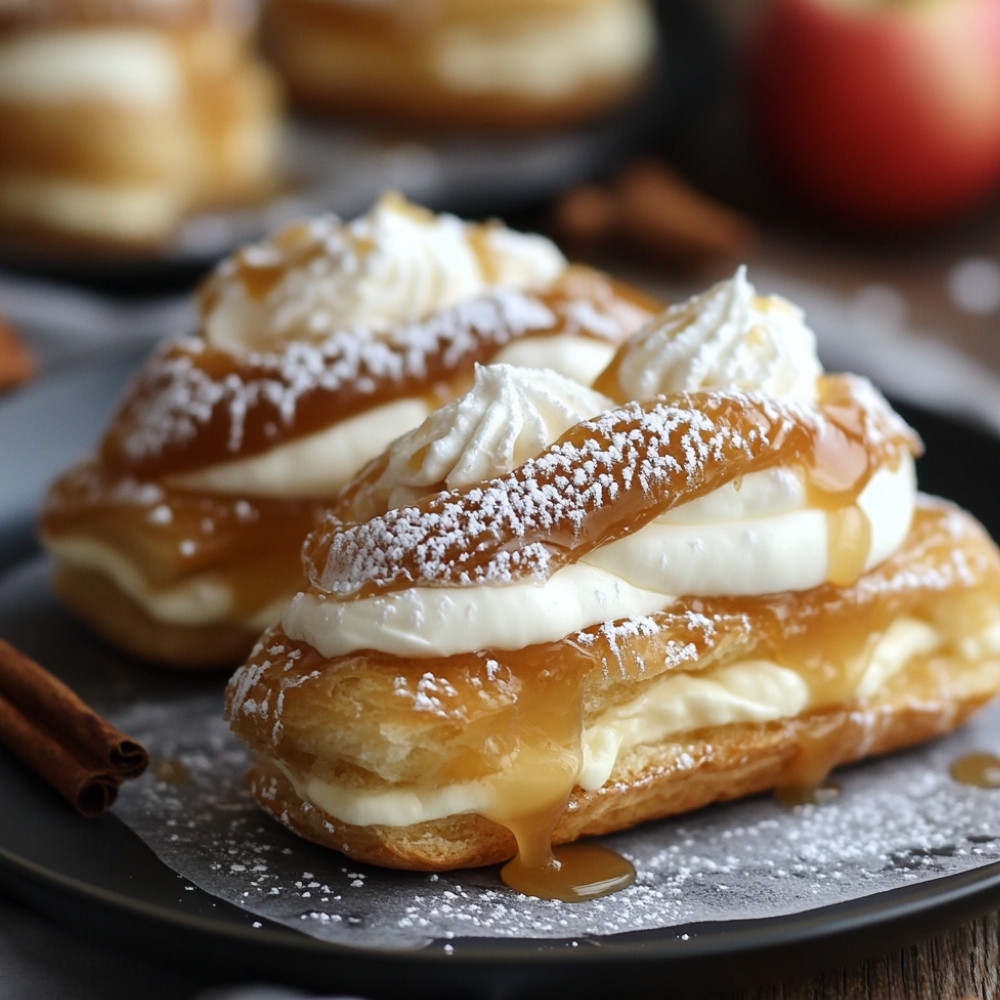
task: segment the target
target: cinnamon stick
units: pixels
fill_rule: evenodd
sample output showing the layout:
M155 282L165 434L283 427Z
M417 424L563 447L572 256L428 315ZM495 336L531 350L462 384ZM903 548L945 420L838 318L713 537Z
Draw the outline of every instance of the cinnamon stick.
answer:
M91 709L68 687L37 663L0 638L0 741L30 767L84 816L98 816L113 805L122 780L140 775L148 765L148 754L144 748Z
M35 357L10 325L0 316L0 390L16 386L28 380L35 373L37 366Z
M622 245L640 254L677 266L697 269L720 258L730 258L743 256L755 240L754 226L747 218L698 191L663 164L651 161L637 161L624 167L607 185L585 184L567 190L553 206L552 225L559 240L577 249L607 248L613 244Z

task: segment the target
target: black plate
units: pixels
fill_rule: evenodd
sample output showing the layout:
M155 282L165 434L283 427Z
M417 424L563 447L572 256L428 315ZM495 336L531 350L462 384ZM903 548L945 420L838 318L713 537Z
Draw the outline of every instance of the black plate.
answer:
M7 802L0 825L0 885L17 898L67 924L154 959L184 954L203 977L255 978L378 998L405 994L415 998L552 996L606 997L610 991L647 990L655 983L657 996L696 996L818 971L883 953L1000 904L1000 864L986 864L972 870L786 917L713 923L576 940L453 939L416 950L377 950L329 944L264 921L204 893L172 872L112 813L92 822L77 817L4 752L0 752L0 801ZM18 574L17 560L31 551L31 520L38 498L50 478L96 438L124 375L140 361L141 350L117 348L78 370L58 373L0 404L0 587ZM924 488L960 499L997 534L999 515L980 473L1000 458L1000 441L987 433L915 407L900 407L924 436L929 454L919 468Z

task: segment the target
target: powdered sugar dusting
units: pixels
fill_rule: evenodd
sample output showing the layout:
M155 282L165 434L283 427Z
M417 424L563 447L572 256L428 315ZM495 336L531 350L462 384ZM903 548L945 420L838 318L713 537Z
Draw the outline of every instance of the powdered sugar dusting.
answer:
M317 340L300 340L285 344L281 350L258 350L241 359L238 368L226 363L219 374L207 368L204 359L216 357L206 352L203 342L192 337L166 345L141 372L121 416L124 424L115 445L125 460L135 463L190 445L216 420L225 424L225 450L230 456L241 452L248 415L256 409L264 412L255 419L272 424L271 436L277 441L294 425L302 399L315 393L338 394L347 391L372 403L398 397L418 385L422 390L432 368L448 373L479 356L484 349L488 355L515 338L550 329L556 320L552 310L536 297L508 290L496 290L419 322L396 327L383 336L370 329L341 330Z
M242 786L245 755L221 725L215 698L177 698L164 713L138 703L115 719L152 747L155 757L181 760L191 777L181 787L150 779L124 787L116 811L168 865L202 889L248 912L338 944L398 950L446 942L460 950L466 938L573 940L594 937L613 947L615 934L659 929L672 937L701 922L755 919L808 911L1000 861L1000 826L993 822L998 792L957 785L948 776L949 763L969 750L993 745L1000 709L993 709L961 733L921 749L837 772L842 794L832 802L787 810L765 796L642 827L602 839L636 866L637 884L613 896L576 905L525 898L502 886L497 868L430 875L383 870L358 864L298 838L263 817ZM682 770L695 765L694 750L679 744L672 766Z
M1000 859L1000 791L960 785L949 777L950 764L968 752L999 748L1000 704L990 707L958 733L916 749L835 772L842 794L832 802L786 810L766 795L643 826L601 840L636 865L637 884L615 895L576 905L525 898L502 886L497 867L436 875L390 871L364 866L298 838L262 815L244 786L248 755L222 720L219 678L145 671L72 626L49 595L47 563L36 561L8 575L0 585L0 631L28 653L53 667L88 703L147 746L154 762L146 775L123 786L114 811L180 878L178 894L196 887L260 920L274 920L320 940L351 946L395 951L436 945L438 956L446 943L458 954L481 938L572 943L589 939L613 949L616 934L657 930L670 942L714 934L715 921L751 920L798 913L960 873L975 873ZM697 750L681 741L669 766L682 770L695 766ZM44 614L45 632L32 631L28 623ZM164 764L183 779L166 780Z
M638 488L649 500L646 519L684 499L693 488L704 485L710 466L724 466L718 482L738 476L757 458L781 446L796 427L812 426L819 414L811 407L779 402L760 394L720 391L678 395L650 404L631 403L577 424L576 439L564 438L511 473L465 490L444 494L421 505L398 508L360 525L340 526L330 534L325 562L311 577L312 584L335 595L352 595L368 585L387 587L401 580L411 584L502 584L525 575L547 576L557 552L581 537L584 522L595 512L613 504L620 491ZM745 436L740 428L748 411L760 417ZM628 531L641 525L634 509Z

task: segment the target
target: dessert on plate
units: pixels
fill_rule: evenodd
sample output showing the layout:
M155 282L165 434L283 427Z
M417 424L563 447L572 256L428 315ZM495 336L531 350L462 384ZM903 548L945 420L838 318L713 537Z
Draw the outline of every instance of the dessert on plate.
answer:
M264 626L271 624L298 586L301 542L341 487L365 462L443 402L466 391L477 361L551 365L586 383L604 369L619 343L653 313L652 302L592 270L570 265L550 240L493 223L476 224L430 213L390 194L365 215L346 224L331 215L291 225L223 261L199 291L200 327L193 335L163 344L135 376L94 455L63 475L49 492L41 517L41 538L55 560L55 589L81 618L132 653L180 666L234 665L243 659Z
M913 463L921 442L867 379L822 371L803 313L783 298L758 296L742 272L655 317L627 342L591 388L543 371L482 367L471 390L404 435L356 476L306 543L303 586L227 686L230 727L252 750L250 786L261 808L303 836L364 862L435 871L518 859L522 868L552 869L552 846L770 788L802 793L819 785L834 766L946 733L1000 689L1000 554L978 523L960 508L917 492Z
M308 108L366 116L386 116L413 124L482 129L536 127L566 124L615 107L634 94L648 71L655 44L655 31L649 0L502 0L486 4L477 0L433 0L417 3L401 0L361 3L352 0L266 0L264 20L266 45L295 102Z
M8 0L0 9L0 233L59 247L155 248L168 239L185 216L202 209L251 203L271 193L275 181L279 141L279 89L275 76L253 52L254 6L245 0Z

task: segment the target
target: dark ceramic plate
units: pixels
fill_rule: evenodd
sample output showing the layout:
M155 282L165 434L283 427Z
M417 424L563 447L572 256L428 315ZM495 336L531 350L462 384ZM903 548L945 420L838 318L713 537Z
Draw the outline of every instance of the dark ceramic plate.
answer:
M78 818L9 756L0 750L0 887L59 921L154 959L181 954L205 976L253 978L375 998L406 995L414 998L576 996L584 998L655 988L657 996L697 996L822 970L879 954L1000 905L1000 863L984 864L973 869L790 916L709 923L575 940L457 938L415 950L378 950L330 944L256 918L197 889L166 867L138 837L111 813L93 822ZM40 496L51 477L94 441L125 375L140 361L140 350L118 348L73 371L58 372L0 403L0 594L7 593L0 620L16 621L18 634L47 627L19 610L18 563L32 552L32 519ZM904 413L924 435L930 457L921 461L921 482L928 490L953 496L976 513L995 534L1000 533L1000 515L981 472L1000 461L1000 441L984 432L912 406Z

